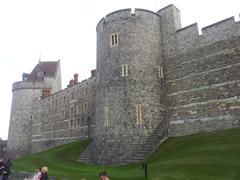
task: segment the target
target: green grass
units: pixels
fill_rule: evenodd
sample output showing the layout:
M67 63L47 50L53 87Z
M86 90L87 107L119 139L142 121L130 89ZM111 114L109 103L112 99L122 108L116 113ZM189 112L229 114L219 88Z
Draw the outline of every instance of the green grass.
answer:
M233 129L195 135L174 138L170 138L160 146L158 150L152 155L148 161L148 179L155 180L236 180L240 180L240 128ZM76 161L79 155L91 141L82 141L80 142L75 142L61 146L39 153L19 158L13 162L13 169L18 170L32 172L39 166L49 166L49 175L57 177L58 179L77 180L84 178L87 180L96 180L100 171L106 170L110 176L110 180L140 180L145 179L141 164L136 164L132 165L111 167L105 166L91 166L83 165Z

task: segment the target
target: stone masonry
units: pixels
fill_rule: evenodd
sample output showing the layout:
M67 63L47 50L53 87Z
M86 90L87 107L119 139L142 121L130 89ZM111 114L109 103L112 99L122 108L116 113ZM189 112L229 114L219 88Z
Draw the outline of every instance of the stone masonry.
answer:
M182 28L179 10L172 4L155 12L142 9L125 9L113 12L101 19L97 26L97 71L93 70L90 78L78 83L78 74L74 75L67 88L62 91L60 86L61 82L60 62L55 70L52 63L44 62L38 64L30 75L25 75L23 81L13 84L13 95L8 144L8 150L20 154L33 153L78 139L93 138L93 141L80 157L79 161L92 164L125 164L143 161L168 137L185 135L221 129L239 127L240 123L239 111L240 104L240 22L232 17L203 28L201 36L199 35L197 23ZM41 74L41 70L46 73Z

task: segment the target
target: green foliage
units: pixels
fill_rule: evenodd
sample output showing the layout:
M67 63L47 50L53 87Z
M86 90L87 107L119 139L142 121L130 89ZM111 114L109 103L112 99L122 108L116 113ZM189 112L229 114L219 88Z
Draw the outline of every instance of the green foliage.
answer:
M148 161L148 179L155 180L235 180L240 179L240 128L233 129L195 135L174 138L170 138L158 148ZM90 166L84 165L76 161L80 153L86 148L90 141L86 140L87 141L75 142L61 146L39 153L19 158L13 162L14 169L17 170L32 172L39 166L49 166L49 175L57 177L59 179L77 180L84 178L87 180L96 180L100 171L106 170L110 176L110 179L117 180L141 180L145 179L143 170L141 164L136 164L124 166L116 166L112 167L106 166Z

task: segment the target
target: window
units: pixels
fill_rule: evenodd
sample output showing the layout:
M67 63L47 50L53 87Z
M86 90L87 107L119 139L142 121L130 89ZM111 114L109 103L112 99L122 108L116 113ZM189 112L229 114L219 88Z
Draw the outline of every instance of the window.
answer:
M142 124L142 108L140 104L136 105L135 109L136 107L136 118L137 124Z
M62 112L61 117L64 118L65 116L65 111L63 109Z
M63 95L62 105L64 105L66 101L66 97L64 96Z
M57 100L55 100L55 108L57 108Z
M108 127L109 123L109 109L110 108L106 107L104 109L104 126L107 127Z
M74 125L74 121L72 120L70 120L70 126L73 126Z
M77 107L77 113L80 114L81 108L79 104Z
M71 100L75 99L74 98L74 93L72 91L71 96Z
M112 33L110 36L110 46L112 47L118 45L119 40L118 39L118 33Z
M77 120L77 124L79 127L80 123L80 118L78 118Z
M162 80L164 76L163 75L163 67L159 65L158 68L158 75Z
M88 107L86 103L84 105L84 112L87 113L88 109Z
M123 64L122 66L121 64L121 71L122 69L121 76L124 77L128 76L128 65L127 64Z
M71 107L70 112L71 110L70 114L73 115L74 115L74 107Z

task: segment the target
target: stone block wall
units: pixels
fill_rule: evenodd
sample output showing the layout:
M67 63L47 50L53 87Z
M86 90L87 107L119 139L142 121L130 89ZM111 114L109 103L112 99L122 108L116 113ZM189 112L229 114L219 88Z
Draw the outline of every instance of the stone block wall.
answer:
M169 120L170 122L169 136L177 136L219 129L238 127L240 123L240 102L239 98L240 92L240 36L236 36L228 39L208 44L208 45L187 51L172 58L166 59L166 85L167 85L169 109L171 116Z
M174 45L172 42L171 46L175 46L173 53L167 55L170 56L176 56L176 54L181 54L185 51L190 50L197 48L216 42L223 40L225 40L233 36L239 36L240 34L240 21L235 22L234 16L226 19L213 24L206 27L202 28L202 34L200 35L198 30L198 26L197 23L178 29L176 31L173 36L176 40Z
M48 148L67 143L68 142L79 139L91 138L94 136L95 120L95 82L96 78L92 77L71 87L65 89L56 93L55 93L48 97L41 99L36 102L35 111L32 127L32 141L31 152L38 152Z
M122 163L128 159L132 154L137 152L156 128L160 122L166 120L162 111L166 111L166 106L164 100L164 88L158 71L163 62L161 47L160 16L153 12L140 9L136 9L134 13L128 8L123 10L114 12L108 15L98 23L97 30L97 84L96 107L96 125L95 151L93 154L97 163L104 164L115 164ZM136 105L141 105L142 118L142 122L137 122L136 111ZM116 46L111 47L111 34L117 33L119 42ZM122 76L122 66L127 65L127 75ZM104 109L108 109L107 115L108 117L108 125L104 125L106 115Z
M20 155L29 153L31 148L31 141L32 125L33 111L32 107L33 103L34 100L41 96L41 89L19 89L14 91L13 90L12 103L11 109L10 126L8 136L7 148L10 154L13 158L17 155Z

